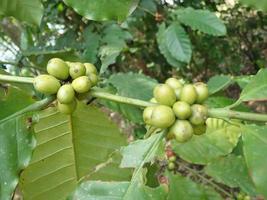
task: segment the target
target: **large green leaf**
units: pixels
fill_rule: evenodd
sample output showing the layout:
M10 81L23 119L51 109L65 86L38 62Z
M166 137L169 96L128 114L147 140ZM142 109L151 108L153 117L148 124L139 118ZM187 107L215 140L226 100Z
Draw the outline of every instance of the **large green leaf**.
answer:
M16 117L8 120L4 120L0 121L0 161L1 159L0 166L0 199L6 200L11 199L12 194L18 182L19 176L20 171L26 167L29 163L31 158L32 151L34 147L34 141L31 128L27 122L27 116L22 116Z
M174 150L180 157L189 162L197 164L206 164L212 161L213 159L229 154L237 144L239 138L241 134L241 131L239 127L231 125L225 122L224 121L223 126L219 125L223 123L215 121L218 119L214 119L212 122L208 124L206 133L200 136L194 135L192 139L185 143L179 143L173 140L172 145Z
M1 110L0 115L0 119L2 119L18 111L35 102L25 89L26 88L21 87L17 87L12 85L9 85L5 88L1 88L0 86L0 91L2 91L2 95L0 97L0 106Z
M167 28L165 32L164 37L166 37L166 46L173 57L182 62L190 63L192 52L190 39L189 38L187 34L183 28L179 23L174 22Z
M177 9L175 13L176 13L179 21L189 26L193 29L195 30L199 30L205 33L217 36L225 35L226 33L226 28L222 21L213 13L208 10L196 10L190 7L183 9Z
M41 0L1 0L0 3L0 16L12 16L16 18L21 21L24 21L28 23L38 25L40 24L43 13L43 7L40 1Z
M266 100L267 98L267 69L261 69L246 86L241 93L239 101L243 101L258 100Z
M73 195L72 199L87 200L93 200L91 199L98 200L129 200L125 198L124 197L125 193L130 184L129 182L108 182L92 181L88 181L83 183L78 187ZM135 188L135 192L132 194L131 199L137 200L161 200L165 199L166 193L163 188L163 187L154 188L150 188L146 186L142 185L139 185L139 186Z
M179 61L174 57L172 55L168 49L166 45L166 38L165 33L166 31L166 27L164 23L162 23L159 27L159 29L156 35L157 39L158 47L160 51L164 56L169 64L174 67L178 68L182 66L183 64L183 63Z
M111 157L112 153L126 143L124 138L121 134L116 126L97 108L80 104L75 112L72 116L60 114L56 109L51 108L44 111L39 114L40 121L35 125L35 134L37 142L37 146L35 150L30 164L21 175L20 184L25 200L30 199L36 199L40 200L45 199L56 200L65 199L74 189L80 180L90 172L90 174L101 164L107 162ZM100 179L108 181L113 180L120 181L129 179L129 175L128 170L118 169L119 160L115 160L107 166L97 172L97 176L89 176L88 178L96 180Z
M243 191L243 192L247 193L251 195L255 195L255 189L249 176L249 175L244 158L241 156L230 155L226 157L219 158L210 163L206 166L205 171L208 175L212 177L218 182L220 182L227 185L231 187L240 187Z
M267 189L266 191L267 179L266 173L267 165L267 158L265 152L267 152L267 127L265 126L250 125L246 125L242 127L242 132L243 148L244 154L250 175L256 187L257 192L263 195L267 198Z
M211 94L213 94L228 87L231 83L232 85L232 78L230 76L222 75L218 75L216 76L212 76L214 77L210 78L207 84L208 84L209 92Z
M134 11L138 4L139 0L126 0L122 1L114 0L100 0L96 1L92 0L83 1L79 0L64 0L65 3L69 6L73 7L74 10L81 15L87 18L87 19L100 21L107 20L113 20L122 21Z
M185 177L183 177L179 174L174 175L173 173L167 173L167 174L169 181L170 189L169 194L167 199L170 200L178 200L176 199L183 200L222 200L222 197L213 189L207 186L201 185L196 183L189 179Z

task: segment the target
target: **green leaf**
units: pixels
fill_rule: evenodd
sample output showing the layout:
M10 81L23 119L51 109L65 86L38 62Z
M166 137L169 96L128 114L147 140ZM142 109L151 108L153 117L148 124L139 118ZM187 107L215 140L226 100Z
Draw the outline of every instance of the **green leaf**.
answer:
M262 10L266 12L267 10L267 1L265 0L260 1L256 0L240 0L241 3L254 7L260 10Z
M189 26L194 30L199 30L205 33L212 35L219 36L226 35L226 28L222 21L213 13L208 10L196 10L190 7L183 9L180 8L174 12L178 15L177 16L178 20L182 23Z
M134 11L138 4L139 0L126 0L122 1L112 0L107 1L105 0L92 1L92 0L87 1L65 0L64 1L67 5L71 7L78 13L88 19L91 20L101 21L106 20L113 20L122 21Z
M155 139L152 145L147 150L143 156L143 160L142 161L136 168L134 172L130 183L126 190L126 191L123 197L124 200L135 200L139 198L135 198L136 192L136 188L137 188L143 185L143 173L142 173L144 165L151 160L151 157L158 151L161 146L162 148L162 140L165 134L165 130L161 132L156 134Z
M205 102L206 105L211 108L221 108L231 105L235 103L235 100L233 99L227 98L229 97L219 96L212 96L208 98ZM239 104L241 105L236 106L234 109L238 111L242 111L247 112L251 111L248 107L243 104Z
M112 24L107 26L104 30L104 35L102 39L103 46L101 46L99 53L100 59L102 63L100 71L100 73L104 73L107 69L109 65L116 63L116 59L120 54L123 49L127 47L126 42L124 41L132 39L132 37L130 33L122 29L122 28L115 24Z
M228 155L230 156L219 158L210 163L205 167L205 171L207 174L215 179L215 181L222 183L231 187L240 187L242 190L244 192L251 195L255 195L255 189L249 176L248 170L244 159L242 156Z
M162 54L163 54L169 64L176 68L179 68L183 66L183 63L179 61L174 57L171 54L166 45L166 35L165 37L166 28L164 23L162 23L159 27L159 29L156 35L157 39L158 47L161 53Z
M156 85L157 85L157 81L156 80L142 74L133 73L129 72L130 73L121 73L113 74L108 80L108 82L115 86L118 91L118 94L121 95L128 97L135 98L147 101L151 99L153 96L153 90Z
M244 89L249 82L250 84L250 82L253 78L255 76L251 75L241 75L243 76L238 76L234 78L235 82L238 84L241 89Z
M267 198L267 189L266 191L267 179L266 173L267 165L267 158L265 152L267 152L267 127L265 126L250 125L246 125L242 127L242 132L243 148L244 154L248 168L248 170L256 188L257 192L261 194L266 198Z
M32 133L32 128L28 127L27 120L27 116L23 115L18 117L0 121L0 161L1 159L0 166L0 199L11 199L13 191L18 183L19 175L20 171L26 167L29 163L31 158L32 151L34 147L34 139Z
M124 147L121 148L121 153L123 157L121 162L120 167L125 168L135 168L139 166L143 161L146 156L147 156L147 152L150 151L151 147L152 147L156 140L158 140L159 135L155 134L157 135L152 135L152 136L146 139L142 140L137 140L129 144L128 146ZM146 158L146 162L150 162L154 160L155 157L159 154L158 150L160 150L160 148L156 149L155 150L155 151L150 153L149 155L150 156Z
M209 79L208 84L207 82L208 86L210 95L211 94L213 94L221 90L223 90L227 88L231 83L232 85L232 78L230 76L222 75L216 75Z
M167 175L168 176L170 189L169 194L167 199L170 200L178 200L176 199L183 200L222 200L222 197L213 189L207 186L201 185L196 183L189 179L185 177L183 177L179 174L174 174L169 172Z
M109 200L129 200L125 198L124 197L125 193L130 184L129 182L110 182L90 181L86 181L88 182L83 182L76 190L71 199L88 200L104 200L102 199ZM136 189L135 187L135 192L131 198L137 200L137 199L144 200L160 200L165 199L166 194L163 188L163 187L154 188L150 188L143 185L139 185Z
M166 38L166 46L169 51L173 57L182 62L184 62L189 63L191 59L192 54L191 43L189 38L187 34L183 28L179 23L174 22L167 28L164 34L164 35Z
M266 100L267 98L267 69L261 69L246 86L243 90L240 95L239 101L243 101L260 100Z
M217 124L215 120L211 125L207 124L207 130L205 134L200 136L194 135L192 139L185 143L179 143L173 140L172 144L174 151L183 159L189 162L196 164L206 164L219 157L229 154L237 144L240 136L241 135L241 131L239 127L231 125L225 122L224 121L224 126L220 126L218 122Z
M86 30L84 32L85 45L85 49L82 55L83 59L87 62L94 63L96 63L97 59L97 56L100 43L100 35L97 34L93 32L88 28L86 28Z
M118 73L110 76L110 77L107 81L115 87L118 95L134 98L143 100L147 101L151 99L153 96L153 90L157 83L157 81L156 80L146 76L142 74L132 73ZM104 105L108 105L108 107L121 113L128 119L133 122L138 123L143 123L142 114L142 113L141 109L135 106L133 106L106 101Z
M41 0L22 0L24 1L18 0L1 0L0 3L0 16L11 16L16 18L21 21L24 21L30 24L40 25L38 24L40 24L43 13L43 7L40 1Z
M45 199L54 200L65 199L74 189L80 180L89 173L91 174L97 166L110 160L112 154L122 146L126 144L125 138L121 134L116 126L97 108L90 106L79 104L75 113L71 116L61 114L55 109L51 108L41 112L39 115L40 120L35 126L35 134L37 142L37 146L33 153L33 157L30 164L23 172L21 176L20 183L23 195L25 199L36 199L40 200ZM128 170L118 169L119 160L114 160L108 166L97 172L97 176L89 176L90 179L99 179L105 177L103 180L108 181L112 180L116 181L129 180L129 174Z
M1 86L0 85L0 90L3 92L0 98L0 106L1 110L0 115L0 119L3 119L16 112L22 109L35 102L24 87L18 87L11 85L10 85L5 88L1 88Z

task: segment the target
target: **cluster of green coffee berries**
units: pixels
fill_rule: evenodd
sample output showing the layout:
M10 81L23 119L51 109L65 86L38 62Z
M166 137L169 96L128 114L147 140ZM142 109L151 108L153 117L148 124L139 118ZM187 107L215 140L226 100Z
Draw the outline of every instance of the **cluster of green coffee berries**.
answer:
M65 114L71 114L75 110L77 103L76 97L79 97L79 95L86 93L90 90L90 88L96 85L98 81L97 71L94 65L90 63L66 62L58 58L54 58L48 61L47 68L48 75L40 75L34 78L34 88L38 91L46 95L50 95L57 94L57 106L59 111Z
M184 84L179 80L174 78L170 78L166 80L165 84L160 84L155 87L153 93L154 97L151 101L158 104L157 105L148 107L144 109L143 116L144 122L148 125L155 127L164 129L168 128L168 133L167 138L171 139L175 138L178 142L185 142L189 140L194 134L200 135L206 132L206 128L205 122L207 117L208 111L206 106L202 105L204 101L208 98L208 88L206 84L200 82L193 84Z

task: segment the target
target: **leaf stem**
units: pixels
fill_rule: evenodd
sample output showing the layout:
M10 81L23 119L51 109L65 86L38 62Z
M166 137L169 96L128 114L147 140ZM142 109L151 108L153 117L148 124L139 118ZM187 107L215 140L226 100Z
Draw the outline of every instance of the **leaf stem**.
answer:
M267 115L265 114L252 113L248 112L243 112L235 111L227 109L221 108L218 108L214 109L209 109L208 111L208 115L209 117L220 118L240 119L243 120L254 121L267 122Z
M96 91L92 90L92 92L90 94L94 97L105 99L121 103L123 103L137 106L144 107L153 106L157 104L150 102L136 99L132 98L125 97L112 94L109 93Z
M8 75L4 75L0 74L0 81L12 82L25 83L31 83L32 85L34 78L28 77L12 76Z
M226 107L227 108L212 108L208 110L208 116L210 117L219 118L242 119L240 120L254 121L267 122L267 114L263 114L246 112L241 112L230 110L230 109ZM97 91L96 89L92 89L90 93L93 97L95 97L113 101L126 104L133 105L141 107L145 107L157 105L158 104L154 103L137 99L116 95L105 92ZM15 76L3 75L0 74L0 81L14 82L25 83L33 83L34 78L26 77Z

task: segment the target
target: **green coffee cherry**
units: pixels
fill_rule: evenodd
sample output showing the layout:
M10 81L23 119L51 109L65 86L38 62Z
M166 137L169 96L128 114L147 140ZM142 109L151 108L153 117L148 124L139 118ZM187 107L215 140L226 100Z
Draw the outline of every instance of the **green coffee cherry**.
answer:
M205 133L206 133L206 125L204 124L200 124L202 125L193 125L194 134L197 135L201 135Z
M190 123L186 120L176 120L174 124L171 127L169 131L169 135L170 134L174 135L177 142L181 142L182 143L188 141L193 135L193 129Z
M49 60L47 66L47 72L51 75L57 78L62 80L66 80L69 76L69 68L67 64L61 59L57 58L53 58Z
M146 107L143 112L143 119L145 123L145 124L152 125L151 123L152 115L154 108L154 106L150 106L152 107Z
M188 103L181 101L177 101L173 106L173 110L175 114L178 119L188 119L191 115L192 113L190 105Z
M92 87L96 85L98 81L98 76L97 75L93 73L90 73L87 75L92 85Z
M86 69L86 73L87 77L90 73L93 73L97 75L97 70L95 66L93 64L89 63L84 63L84 65Z
M196 83L194 84L197 94L197 98L196 102L198 103L202 103L208 98L209 94L207 85L201 82Z
M33 84L34 86L34 87L37 91L47 95L56 94L61 85L60 84L59 80L57 80L54 76L48 75L40 75L36 77L35 76Z
M169 162L168 165L168 169L170 170L174 170L175 168L175 163L171 162Z
M176 156L172 156L167 159L171 162L175 162L176 160Z
M246 195L243 200L251 200L251 197L247 195Z
M169 85L165 84L160 84L155 87L153 92L154 96L154 97L159 104L168 105L166 106L171 106L175 103L176 99L176 97L174 91Z
M172 125L175 120L175 116L171 108L167 106L163 105L159 105L157 106L148 107L144 110L143 114L143 118L146 124L151 125L158 128L166 128Z
M78 93L84 93L88 92L91 87L91 83L88 77L86 76L82 76L80 77L79 77L73 80L72 84L71 84L74 90Z
M178 88L174 90L176 97L177 100L181 99L180 98L181 92L183 87L179 88Z
M154 103L158 103L157 102L155 98L151 98L150 101L150 102Z
M32 73L29 68L25 68L25 67L21 69L20 74L22 76L23 76L27 77L32 76Z
M188 84L184 86L181 91L180 96L180 100L189 103L187 104L192 104L196 101L197 97L197 93L195 88L192 84Z
M181 82L175 78L168 78L165 83L175 90L176 89L181 88L183 86Z
M208 112L208 110L206 106L198 104L195 104L191 106L192 114L190 118L189 119L190 122L194 125L199 125L204 124L207 118Z
M66 104L62 104L58 101L57 107L60 112L64 114L72 114L76 108L77 104L77 102L75 98L74 99L71 103Z
M77 62L73 63L69 63L70 69L69 68L70 77L71 75L72 79L76 79L77 78L85 75L86 74L86 70L85 66L81 63Z
M60 103L65 104L71 103L74 99L75 97L75 93L73 88L70 84L66 84L66 85L61 86L58 91L57 94L57 98Z

